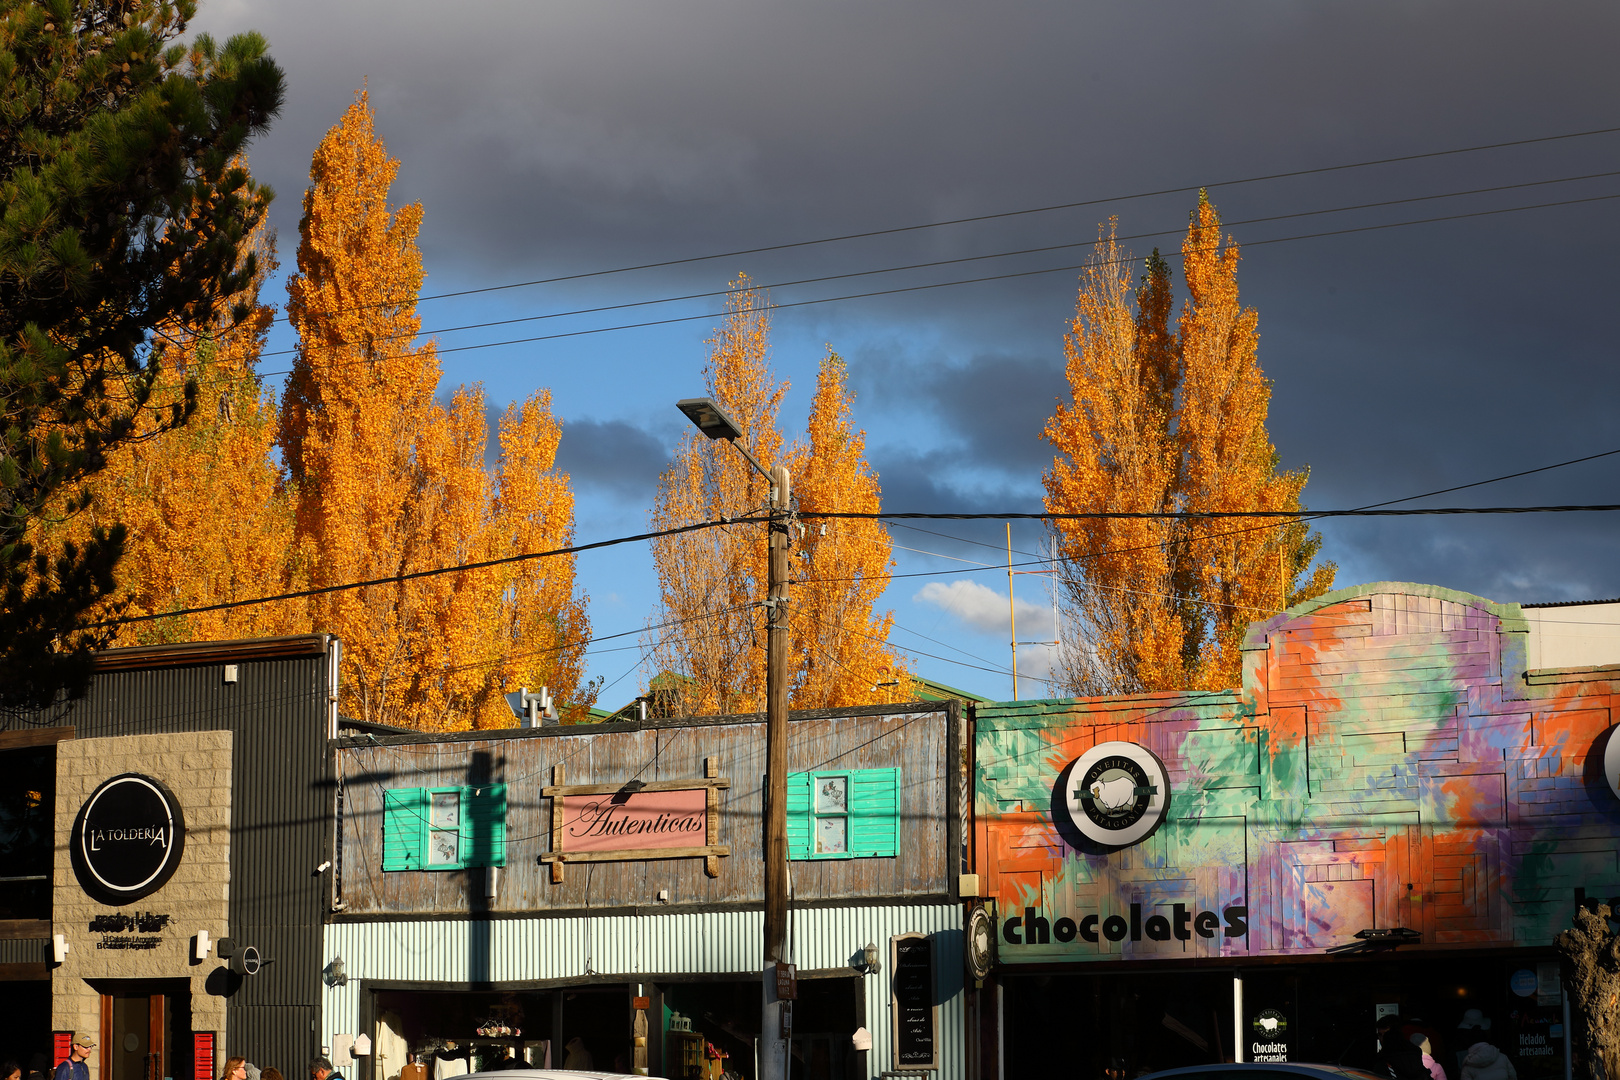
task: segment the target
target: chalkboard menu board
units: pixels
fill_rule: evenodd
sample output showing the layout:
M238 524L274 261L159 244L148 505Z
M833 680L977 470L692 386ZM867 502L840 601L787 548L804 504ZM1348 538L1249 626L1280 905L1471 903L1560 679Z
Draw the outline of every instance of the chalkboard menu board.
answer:
M905 934L891 938L891 986L894 1033L893 1042L894 1068L898 1070L929 1070L938 1068L936 1046L937 1012L934 1002L934 959L932 941L921 934Z

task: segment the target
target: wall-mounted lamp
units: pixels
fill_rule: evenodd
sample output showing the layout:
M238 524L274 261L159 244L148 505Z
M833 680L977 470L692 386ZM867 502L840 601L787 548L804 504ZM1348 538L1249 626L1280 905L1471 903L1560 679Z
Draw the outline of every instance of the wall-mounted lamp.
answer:
M877 945L868 943L864 948L862 955L865 974L877 974L881 969L879 951Z
M206 930L200 930L196 936L195 943L194 958L199 961L206 960L213 945Z
M323 980L329 988L346 985L348 980L343 959L338 956L333 958L323 970Z
M356 1037L351 1051L353 1056L358 1057L364 1057L371 1055L372 1042L368 1035L361 1034Z
M64 963L67 955L70 950L70 946L64 935L60 934L53 935L53 954L54 962L58 964Z

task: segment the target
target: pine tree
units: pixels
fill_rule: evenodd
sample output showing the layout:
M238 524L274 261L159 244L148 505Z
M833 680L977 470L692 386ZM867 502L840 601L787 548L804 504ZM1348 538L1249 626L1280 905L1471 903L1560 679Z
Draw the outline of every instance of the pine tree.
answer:
M233 36L223 47L201 35L189 47L175 42L196 10L194 0L53 0L47 3L0 0L0 704L44 704L60 691L79 693L89 680L88 650L107 641L111 632L91 625L115 586L113 572L127 540L122 524L105 524L47 554L28 537L48 508L71 516L90 505L86 481L106 466L110 452L137 436L164 368L153 334L212 324L224 298L244 292L255 273L247 239L265 213L271 192L253 182L238 159L249 138L265 130L283 99L282 77L259 34ZM194 389L182 384L160 419L164 426L181 425L196 406Z
M1257 314L1239 305L1236 276L1239 251L1230 240L1222 245L1216 210L1202 194L1181 250L1188 293L1174 336L1168 327L1173 304L1169 265L1155 251L1136 290L1131 289L1129 262L1107 230L1082 277L1076 310L1065 344L1070 400L1060 403L1044 434L1055 448L1054 464L1044 479L1048 512L1212 512L1236 510L1298 510L1308 471L1280 472L1266 428L1270 390L1257 361ZM1061 520L1053 526L1063 574L1064 637L1061 679L1071 694L1235 687L1241 678L1241 640L1248 623L1331 589L1335 568L1330 562L1312 566L1322 539L1300 522L1250 525L1219 519L1149 519Z
M247 291L231 300L249 313L240 322L222 314L211 326L178 328L163 343L162 370L152 392L158 407L138 417L136 437L109 451L106 467L89 480L93 501L84 513L41 524L37 533L39 549L53 551L120 523L128 529L127 549L116 570L117 589L95 610L102 615L141 619L118 624L114 644L129 645L266 636L307 631L307 605L291 600L155 619L149 615L280 594L290 589L298 571L292 560L292 512L272 456L277 426L275 400L262 386L255 368L274 310L259 302L259 288L277 266L272 238L261 229L256 240L257 272ZM188 386L194 388L197 410L184 427L167 428L161 404L182 400Z
M289 316L300 342L283 404L280 442L295 498L298 547L313 586L372 580L541 549L572 533L572 499L566 478L552 470L559 431L543 393L506 416L498 481L484 467L487 434L483 393L477 387L457 390L447 407L434 401L441 371L433 343L414 343L421 324L414 305L424 276L416 238L423 214L418 204L391 209L387 197L398 167L377 136L364 90L315 152L300 230L299 273L289 281ZM543 681L576 715L591 705L591 690L577 685L582 644L589 631L570 560L556 559L419 578L323 594L312 601L312 624L344 640L344 710L359 718L432 730L511 725L512 716L501 696L515 672Z
M688 715L760 711L764 705L765 635L762 604L767 591L766 531L757 523L679 534L652 542L663 601L649 631L651 657L662 672L658 683L672 710ZM871 607L884 588L892 548L879 522L829 522L825 536L814 520L798 535L797 582L789 591L791 705L799 709L904 699L912 685L904 663L885 642L893 616L874 616ZM864 433L850 431L843 362L831 355L822 366L807 442L787 450L776 419L788 383L776 381L769 368L769 308L743 276L728 298L726 319L713 339L705 376L708 393L741 427L743 443L766 470L784 460L790 469L793 500L801 511L876 510L879 493L877 478L864 459ZM761 514L769 505L768 485L738 451L694 432L686 436L660 482L651 521L654 529Z

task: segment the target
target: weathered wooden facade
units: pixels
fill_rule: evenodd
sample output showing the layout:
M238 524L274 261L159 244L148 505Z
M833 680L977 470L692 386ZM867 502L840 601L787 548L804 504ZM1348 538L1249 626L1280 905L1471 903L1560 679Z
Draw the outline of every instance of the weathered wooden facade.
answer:
M12 813L46 815L44 834L8 830L10 873L7 919L0 920L0 1007L6 1016L0 1051L25 1063L36 1052L47 1053L50 1030L87 1032L101 1047L90 1063L92 1080L140 1080L155 1063L159 1076L193 1075L193 1032L210 1032L219 1061L229 1052L262 1061L296 1062L316 1051L322 917L328 885L318 868L331 848L327 742L336 729L337 642L323 634L302 637L109 650L99 655L88 695L45 710L10 714L0 736L0 762ZM156 889L106 893L80 858L78 821L111 780L130 774L173 797L173 828L140 844L177 849ZM234 975L212 944L199 959L198 935L212 943L227 938L275 960L253 976Z
M601 1069L617 1062L671 1077L697 1075L675 1056L686 1040L677 1013L693 1014L710 1047L724 1045L730 1071L755 1076L749 1041L758 1030L761 959L763 722L754 716L437 735L354 735L336 743L333 771L339 785L338 848L325 956L342 960L344 978L325 991L322 1038L341 1056L356 1034L367 1033L377 1051L353 1064L354 1080L393 1080L408 1054L464 1053L473 1033L462 1013L528 1030L527 1036L483 1037L488 1047L561 1059L569 1034L583 1034ZM800 1031L810 1077L874 1076L892 1068L888 947L892 936L919 932L933 944L937 1055L931 1072L962 1076L961 905L956 892L965 857L967 728L956 702L795 715L790 722L789 765L806 798L789 800L790 819L821 833L819 841L800 828L791 869L791 945L806 993ZM660 840L652 817L647 837L598 850L575 814L689 797L691 840ZM502 810L455 830L440 814L439 796L473 809L499 798ZM847 804L847 814L817 819L808 793L810 776ZM415 852L417 821L428 837L448 837L448 847ZM856 1053L849 1037L863 1026L871 1035L870 1051ZM864 817L862 792L870 789L877 808ZM885 957L868 970L868 944Z
M1008 1019L995 1037L1010 1076L1059 1059L1135 1069L1217 1059L1336 1060L1369 1036L1376 1011L1419 1016L1445 1066L1486 1030L1466 1021L1475 1009L1526 1077L1563 1075L1567 1029L1549 944L1583 898L1620 895L1620 795L1614 787L1620 748L1609 743L1620 650L1583 643L1586 665L1560 664L1570 646L1541 633L1520 607L1429 586L1383 583L1336 592L1250 627L1242 688L1228 692L1011 703L977 710L974 861L993 912L998 964L991 983ZM1065 1022L1039 1043L1028 1037L1061 1012Z

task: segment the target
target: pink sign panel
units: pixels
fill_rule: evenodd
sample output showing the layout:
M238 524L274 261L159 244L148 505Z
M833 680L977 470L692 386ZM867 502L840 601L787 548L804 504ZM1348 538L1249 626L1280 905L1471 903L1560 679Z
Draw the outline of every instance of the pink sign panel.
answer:
M591 852L620 850L697 848L706 846L706 804L707 788L563 796L562 852Z

